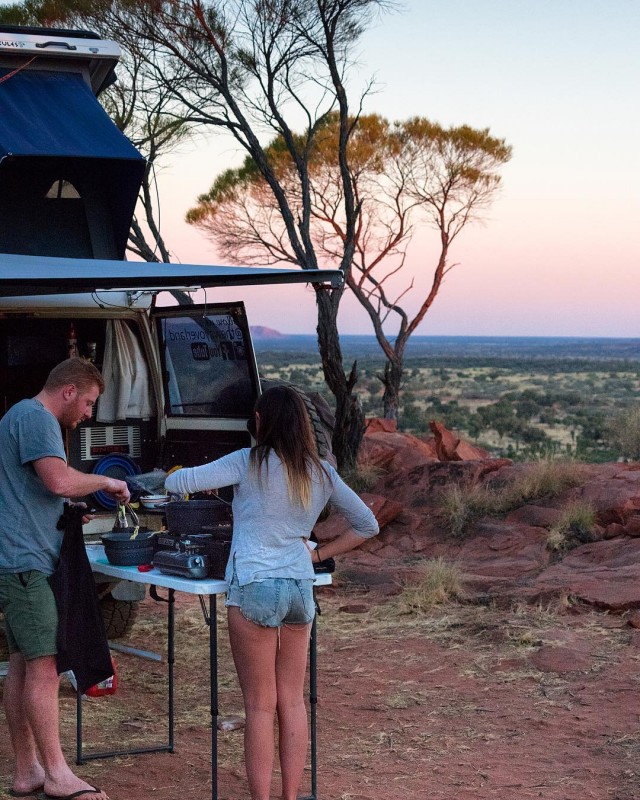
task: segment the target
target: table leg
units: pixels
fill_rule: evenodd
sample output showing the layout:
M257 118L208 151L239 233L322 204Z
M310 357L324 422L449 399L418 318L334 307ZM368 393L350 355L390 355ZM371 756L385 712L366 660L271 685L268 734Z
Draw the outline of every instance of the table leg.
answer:
M310 667L309 690L311 740L310 744L311 748L311 782L312 794L310 800L316 800L317 796L317 704L318 700L317 695L317 613L312 624L310 642Z
M216 595L209 595L209 639L210 661L210 695L212 736L211 757L212 791L212 800L217 800L217 772L218 750L218 717L219 713L218 704L217 622L217 608Z
M175 628L174 589L170 589L168 595L168 625L167 648L168 674L168 723L169 727L168 748L169 752L174 753L174 675L175 653L175 638L174 634Z

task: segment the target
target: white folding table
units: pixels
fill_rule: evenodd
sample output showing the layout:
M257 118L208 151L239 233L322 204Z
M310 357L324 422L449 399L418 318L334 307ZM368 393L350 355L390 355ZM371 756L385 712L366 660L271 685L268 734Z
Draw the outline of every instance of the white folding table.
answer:
M76 758L78 765L90 759L154 752L174 752L174 592L178 591L199 596L205 622L209 626L210 702L212 732L211 749L212 800L218 800L217 775L218 745L217 739L218 699L217 607L217 595L226 593L227 585L224 580L208 579L194 580L163 574L156 568L142 573L135 566L123 567L110 564L105 555L103 546L88 544L87 551L92 570L103 575L148 585L153 599L167 603L168 732L167 744L125 750L85 753L83 749L82 732L82 694L77 694L77 753ZM317 687L317 614L312 625L310 644L310 672L309 687L311 742L311 794L300 800L317 800L317 747L316 724ZM317 574L314 582L315 586L330 585L332 581L330 574ZM166 588L168 592L166 600L158 594L157 588Z

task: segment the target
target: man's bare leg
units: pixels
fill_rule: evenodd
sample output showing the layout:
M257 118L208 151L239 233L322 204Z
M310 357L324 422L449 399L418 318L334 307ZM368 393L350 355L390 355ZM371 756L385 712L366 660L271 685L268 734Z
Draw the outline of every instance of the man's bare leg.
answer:
M59 680L55 656L45 656L25 662L25 671L23 697L24 711L39 753L44 770L44 790L49 795L61 798L84 789L90 792L93 787L75 775L67 764L60 745L58 703ZM108 800L105 793L96 794L89 793L86 800Z
M12 653L9 659L9 669L4 683L3 702L13 750L15 759L15 769L13 783L13 790L20 793L35 790L40 790L44 784L45 772L39 761L33 733L25 715L23 702L25 673L25 661L20 653Z

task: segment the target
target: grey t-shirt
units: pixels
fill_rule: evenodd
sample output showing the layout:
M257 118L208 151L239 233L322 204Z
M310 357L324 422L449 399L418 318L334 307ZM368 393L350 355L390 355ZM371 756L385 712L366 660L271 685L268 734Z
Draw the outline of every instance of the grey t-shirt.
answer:
M269 578L313 579L314 574L310 553L305 544L322 509L329 500L346 518L356 533L365 539L378 534L378 524L372 511L343 481L331 465L323 461L327 474L313 474L310 503L307 507L293 504L289 498L284 468L278 456L272 452L262 470L262 480L258 480L254 470L249 465L250 449L242 449L213 462L198 467L181 469L168 476L165 485L168 491L181 494L207 490L231 485L234 489L232 550L225 578L230 581L234 563L240 585Z
M15 404L0 421L0 574L6 574L38 570L48 575L53 572L58 560L63 535L55 526L63 510L63 499L48 490L37 475L32 462L44 457L57 457L67 462L59 421L38 400L28 399Z

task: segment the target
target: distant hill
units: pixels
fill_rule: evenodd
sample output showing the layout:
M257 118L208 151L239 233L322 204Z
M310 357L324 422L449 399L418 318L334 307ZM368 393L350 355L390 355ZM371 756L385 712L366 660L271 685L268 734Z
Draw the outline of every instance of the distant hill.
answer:
M250 328L251 334L253 339L275 339L284 338L284 335L280 332L274 329L264 326L251 326Z

